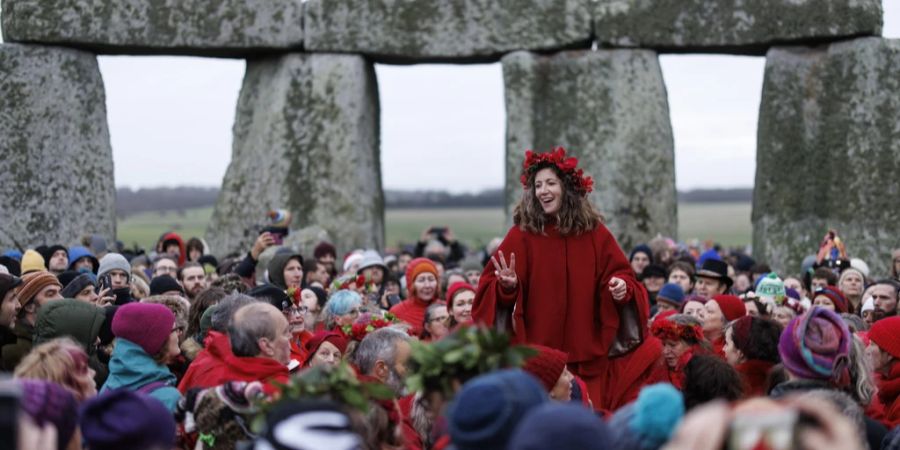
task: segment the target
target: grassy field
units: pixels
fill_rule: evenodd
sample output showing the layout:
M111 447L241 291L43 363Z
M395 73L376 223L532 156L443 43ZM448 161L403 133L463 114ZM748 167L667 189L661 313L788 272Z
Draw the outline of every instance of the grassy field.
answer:
M412 242L418 238L424 228L434 225L449 226L463 242L475 246L483 245L495 236L502 236L505 232L502 209L487 208L483 209L415 209L387 210L386 215L386 241L391 247L400 242ZM749 203L681 203L679 207L679 236L681 240L696 238L703 240L711 240L727 245L745 245L750 243L752 230L750 219L751 207ZM118 222L118 237L129 247L136 243L145 248L150 248L164 231L175 230L186 238L193 236L203 236L212 208L187 210L183 215L175 214L145 213L129 217Z

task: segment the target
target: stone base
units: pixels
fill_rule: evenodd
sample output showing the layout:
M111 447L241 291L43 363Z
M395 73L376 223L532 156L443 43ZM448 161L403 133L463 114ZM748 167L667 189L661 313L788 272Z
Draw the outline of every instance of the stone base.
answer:
M870 267L872 276L876 278L889 275L890 252L900 244L900 177L900 40L865 38L814 48L775 48L768 53L759 118L757 168L753 213L755 257L788 274L797 274L804 256L816 253L819 243L829 228L836 228L851 257L862 258Z
M286 208L293 213L292 228L300 229L318 224L331 235L340 252L359 247L382 248L384 239L383 204L379 150L379 106L374 67L360 56L290 54L282 56L248 61L246 75L239 99L234 128L233 155L206 235L207 241L217 253L248 252L265 221L265 213L270 209Z
M115 236L115 193L112 153L106 115L104 88L96 58L91 54L63 48L0 43L0 199L0 248L14 247L23 249L44 244L74 244L83 234L99 234L111 241Z

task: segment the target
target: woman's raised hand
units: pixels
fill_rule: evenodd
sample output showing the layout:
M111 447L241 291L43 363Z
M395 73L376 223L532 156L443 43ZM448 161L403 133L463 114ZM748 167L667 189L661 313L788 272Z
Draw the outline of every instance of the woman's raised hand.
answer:
M510 256L508 265L502 251L498 251L499 263L496 257L492 256L491 261L495 269L495 275L499 280L501 286L504 290L509 291L513 290L517 285L517 276L515 270L515 255L513 252Z
M617 277L612 277L609 282L609 289L614 300L617 301L621 301L624 299L627 292L627 286L624 280Z

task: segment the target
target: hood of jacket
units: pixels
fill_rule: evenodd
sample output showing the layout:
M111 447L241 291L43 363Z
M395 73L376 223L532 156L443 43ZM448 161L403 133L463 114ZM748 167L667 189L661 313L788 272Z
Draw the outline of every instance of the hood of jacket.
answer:
M163 235L162 235L157 244L159 253L165 253L165 249L162 245L167 241L176 241L179 247L178 265L179 267L183 266L186 260L186 253L184 241L180 235L174 232L169 232Z
M39 309L34 330L34 345L38 345L44 342L63 336L69 336L82 345L89 354L93 354L93 348L105 319L105 315L103 309L91 304L82 301L71 299L50 301Z
M283 290L287 289L286 282L284 276L284 270L286 266L291 259L298 259L302 266L302 255L290 252L276 254L267 265L267 269L269 281L274 285Z
M138 345L126 339L118 338L109 364L109 376L101 391L124 388L131 390L136 390L150 383L157 382L163 382L170 386L174 386L176 382L176 376L170 372L166 366L158 363Z

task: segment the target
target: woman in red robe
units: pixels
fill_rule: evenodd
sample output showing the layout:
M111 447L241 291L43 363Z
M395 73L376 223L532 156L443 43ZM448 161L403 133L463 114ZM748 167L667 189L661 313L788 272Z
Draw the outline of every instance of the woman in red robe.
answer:
M568 368L586 382L596 409L613 410L636 398L640 386L657 380L659 371L654 369L662 351L658 342L646 341L649 306L646 290L637 280L626 257L586 195L592 191L593 180L577 168L577 159L567 157L563 148L557 148L552 152L539 154L527 152L521 179L524 189L522 198L514 211L514 223L480 278L473 310L474 321L501 327L511 332L515 343L537 344L557 349L569 355Z

